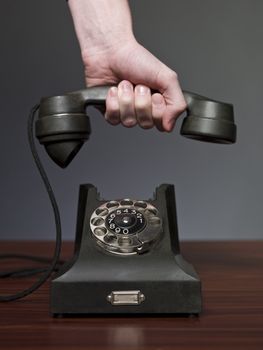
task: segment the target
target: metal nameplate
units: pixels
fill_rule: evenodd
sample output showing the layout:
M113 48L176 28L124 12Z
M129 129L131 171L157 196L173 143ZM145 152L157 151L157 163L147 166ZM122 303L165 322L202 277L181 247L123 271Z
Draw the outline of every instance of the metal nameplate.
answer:
M107 297L107 301L108 301L113 305L138 305L142 303L145 299L145 296L138 290L134 290L136 291L112 291Z

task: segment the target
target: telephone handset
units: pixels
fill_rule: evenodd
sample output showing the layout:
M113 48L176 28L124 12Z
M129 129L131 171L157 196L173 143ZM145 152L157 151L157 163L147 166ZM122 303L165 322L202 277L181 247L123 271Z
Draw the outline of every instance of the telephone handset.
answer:
M61 167L66 167L71 161L77 153L83 144L89 137L91 131L89 119L86 113L86 105L105 105L105 102L109 86L99 86L73 92L64 95L42 98L39 111L39 118L36 123L36 134L40 143L44 145L49 156ZM187 103L187 115L184 119L181 129L181 134L186 137L203 141L219 143L234 143L236 139L236 125L234 124L233 105L217 101L189 92L185 91L184 96Z
M201 282L193 267L185 261L180 253L177 225L174 186L167 184L157 187L153 198L148 200L130 199L105 200L100 198L98 191L92 184L80 185L74 257L60 271L51 283L51 311L53 315L90 314L122 314L126 313L141 314L167 313L198 314L201 310ZM86 114L86 105L104 105L109 86L100 86L69 93L64 95L42 98L40 103L38 119L35 124L35 134L53 161L63 168L69 164L91 133L89 118ZM184 91L184 96L187 103L187 114L182 123L181 134L186 137L203 141L226 144L234 143L236 139L236 126L234 122L233 108L231 104L220 102L189 92ZM45 183L42 168L35 159ZM33 108L33 115L38 107Z

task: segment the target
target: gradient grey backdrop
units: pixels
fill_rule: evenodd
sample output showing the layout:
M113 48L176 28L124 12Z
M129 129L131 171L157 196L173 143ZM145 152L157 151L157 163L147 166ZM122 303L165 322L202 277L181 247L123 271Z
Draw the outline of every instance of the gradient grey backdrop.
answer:
M263 53L263 0L136 0L130 1L133 15L135 33L139 41L168 65L178 72L183 88L217 99L234 103L238 129L238 143L232 146L207 144L182 138L179 134L179 122L173 134L161 134L156 131L142 131L138 127L131 130L109 126L96 111L92 112L93 133L90 141L86 144L68 169L60 170L41 152L61 207L64 239L73 239L74 235L79 183L91 182L97 186L104 198L128 197L151 198L155 186L164 182L176 184L176 189L180 236L184 239L250 239L263 238L263 171L262 156L263 142L262 131L263 127L262 110L263 75L262 71ZM42 96L56 94L84 87L82 66L79 49L67 4L62 0L10 0L1 2L0 23L1 61L0 65L1 165L1 206L0 237L8 239L53 239L55 235L53 217L48 198L32 159L26 138L26 123L28 111Z

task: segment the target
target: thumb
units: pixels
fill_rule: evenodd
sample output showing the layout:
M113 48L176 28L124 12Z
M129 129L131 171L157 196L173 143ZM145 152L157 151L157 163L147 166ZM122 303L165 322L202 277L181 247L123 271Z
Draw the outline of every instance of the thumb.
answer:
M163 129L169 132L173 130L176 120L185 110L187 106L186 102L184 98L183 93L180 86L177 73L171 70L167 66L166 69L161 71L158 77L158 89L162 94L166 103L166 107L164 111L162 121L163 119Z

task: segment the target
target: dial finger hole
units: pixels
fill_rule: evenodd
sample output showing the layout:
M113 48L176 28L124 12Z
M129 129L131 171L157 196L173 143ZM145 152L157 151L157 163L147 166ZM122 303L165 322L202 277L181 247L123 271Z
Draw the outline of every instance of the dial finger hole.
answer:
M156 216L158 212L156 209L152 208L150 209L145 210L145 215L147 215L152 216L152 215Z
M124 246L125 244L125 246L133 244L132 243L132 242L131 238L127 237L120 237L118 240L118 244Z
M109 211L107 210L109 209L103 208L98 208L96 211L96 215L105 216L107 215Z
M123 200L119 203L123 206L133 205L133 201L132 201L129 199L125 199Z
M161 224L161 222L160 218L156 216L153 216L149 218L149 224L156 226Z
M99 226L103 224L104 223L104 219L100 217L94 217L91 221L91 223L95 226Z
M111 243L115 242L117 238L114 234L108 233L104 238L104 240L105 242L110 244Z
M119 205L120 204L116 201L111 201L106 204L107 208L117 208Z
M99 236L103 236L107 233L107 229L104 227L97 227L94 231L95 235Z
M143 201L138 201L133 205L136 207L143 208L144 210L147 206L147 203Z

